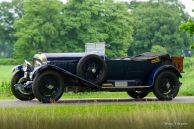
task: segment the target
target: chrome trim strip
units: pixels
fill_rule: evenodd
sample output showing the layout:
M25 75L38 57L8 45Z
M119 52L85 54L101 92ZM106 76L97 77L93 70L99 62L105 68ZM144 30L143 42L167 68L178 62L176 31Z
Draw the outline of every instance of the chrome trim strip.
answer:
M104 89L109 89L110 88L115 89L119 88L117 89L128 88L128 89L135 88L150 88L152 86L126 86L128 87L122 86L124 87L119 86L117 87L101 87Z

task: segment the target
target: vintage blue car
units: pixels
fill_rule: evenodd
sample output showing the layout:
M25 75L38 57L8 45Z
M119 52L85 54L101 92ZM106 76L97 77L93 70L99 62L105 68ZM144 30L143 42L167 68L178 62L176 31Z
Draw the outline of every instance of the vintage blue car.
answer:
M104 55L105 44L100 44L86 44L87 51L83 53L46 53L36 54L33 59L33 64L31 65L27 60L23 65L19 65L13 68L14 74L11 81L11 87L12 91L16 98L24 101L29 100L36 98L43 103L47 103L54 102L58 101L64 92L72 91L77 92L83 92L87 91L94 92L99 91L122 92L126 92L133 98L143 98L148 95L152 91L159 100L171 100L176 97L179 91L181 84L179 80L182 77L180 72L183 70L179 66L175 66L173 61L169 54L156 53L152 53L148 52L137 56L121 58L117 59L110 59Z

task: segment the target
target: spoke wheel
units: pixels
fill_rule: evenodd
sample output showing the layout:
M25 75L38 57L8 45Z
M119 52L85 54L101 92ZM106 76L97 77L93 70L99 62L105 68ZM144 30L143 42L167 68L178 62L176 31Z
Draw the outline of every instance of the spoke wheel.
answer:
M101 75L102 77L102 71L103 73L102 69L103 71L102 67L103 68L102 64L94 59L92 59L90 60L84 64L83 65L83 77L87 79L88 80L92 81L96 81L98 80Z
M49 103L58 101L58 99L62 96L64 87L63 86L63 81L61 77L61 75L54 71L46 71L37 76L34 80L33 87L32 86L33 92L36 98L40 101L44 103Z
M89 55L87 56L82 58L79 62L77 66L77 75L84 78L85 79L92 82L97 84L101 84L105 79L106 75L106 65L104 61L105 60L102 60L99 56L95 55Z
M155 81L154 89L154 93L159 100L171 100L177 96L180 86L180 83L178 78L173 72L169 71L164 71L160 73L157 77Z
M25 88L25 84L27 80L24 78L23 79L24 73L21 71L17 71L13 76L11 80L11 90L14 96L18 99L24 101L26 101L34 99L34 96L32 92L32 89L27 89Z

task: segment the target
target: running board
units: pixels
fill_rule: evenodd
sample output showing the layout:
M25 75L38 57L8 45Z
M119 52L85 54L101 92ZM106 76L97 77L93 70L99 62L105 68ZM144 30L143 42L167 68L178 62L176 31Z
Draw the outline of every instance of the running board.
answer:
M152 86L132 86L124 87L118 86L120 87L103 87L99 89L102 91L127 91L135 89L148 89Z
M125 87L140 86L141 86L142 82L138 80L107 80L107 82L102 84L102 87L122 87L120 88Z

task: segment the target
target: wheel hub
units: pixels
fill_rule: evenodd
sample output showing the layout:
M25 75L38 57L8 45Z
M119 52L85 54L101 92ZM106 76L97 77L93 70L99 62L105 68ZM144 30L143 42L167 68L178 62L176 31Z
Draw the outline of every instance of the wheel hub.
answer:
M25 95L30 95L31 93L26 91L23 84L16 84L14 85L16 90L17 90L21 93Z
M170 89L170 85L171 86L169 82L168 81L166 85L167 89Z
M92 68L92 73L96 73L96 69L94 68Z
M51 90L55 87L53 85L49 85L46 87L50 90Z

